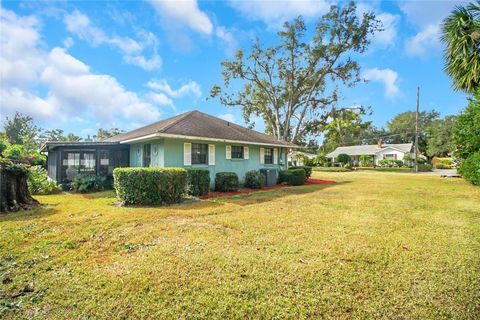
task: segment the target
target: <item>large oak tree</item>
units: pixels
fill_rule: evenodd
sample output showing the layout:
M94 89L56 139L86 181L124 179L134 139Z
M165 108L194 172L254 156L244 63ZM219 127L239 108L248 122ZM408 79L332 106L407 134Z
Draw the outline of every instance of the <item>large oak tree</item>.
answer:
M249 53L239 50L232 61L222 61L223 70L222 74L224 81L223 87L216 85L211 89L211 97L218 97L221 103L227 106L238 106L242 108L244 120L251 125L253 117L261 117L266 125L266 131L281 140L295 142L304 139L306 135L318 133L327 120L330 112L339 98L339 90L340 86L351 87L361 81L359 64L351 57L355 54L361 54L367 49L372 35L380 29L380 23L370 11L359 18L355 3L351 2L343 7L332 6L329 12L318 20L313 37L308 37L306 24L300 16L290 23L286 22L278 35L280 44L269 47L263 47L259 40L254 43Z

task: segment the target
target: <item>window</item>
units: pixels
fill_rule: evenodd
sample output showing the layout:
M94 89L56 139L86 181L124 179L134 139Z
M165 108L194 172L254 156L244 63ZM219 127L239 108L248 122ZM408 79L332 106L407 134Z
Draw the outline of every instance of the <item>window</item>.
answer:
M62 152L62 181L72 181L75 176L80 173L89 174L96 174L96 153L94 150L90 151L84 150L66 150Z
M100 150L99 153L99 174L102 176L107 176L112 174L113 166L113 161L110 160L110 151L108 150Z
M233 159L243 159L244 157L244 147L242 146L232 146L231 153L232 160Z
M385 154L385 159L390 160L394 160L396 159L395 154Z
M144 145L144 149L143 166L146 167L150 167L151 161L151 144L146 144Z
M207 144L202 144L192 143L192 148L191 146L192 153L191 158L192 156L192 164L207 164L208 146Z
M265 148L264 159L264 163L267 164L273 164L273 148Z

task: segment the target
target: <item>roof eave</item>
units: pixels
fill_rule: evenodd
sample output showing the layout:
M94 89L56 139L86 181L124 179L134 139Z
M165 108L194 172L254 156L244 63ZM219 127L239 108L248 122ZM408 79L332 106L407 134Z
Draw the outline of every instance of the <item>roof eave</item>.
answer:
M238 143L254 145L259 145L279 147L294 148L299 148L301 147L294 144L282 144L279 140L279 143L272 143L256 142L240 140L236 140L216 138L196 136L181 135L162 133L158 132L158 133L151 134L139 137L123 140L119 142L123 144L142 142L151 140L157 138L187 139L188 140L201 140L218 142L233 143Z

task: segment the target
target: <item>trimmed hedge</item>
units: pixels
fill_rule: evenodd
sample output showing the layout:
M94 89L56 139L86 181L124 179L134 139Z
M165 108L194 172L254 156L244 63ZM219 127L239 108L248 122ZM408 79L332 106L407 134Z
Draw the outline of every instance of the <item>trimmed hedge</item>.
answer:
M336 160L341 163L346 164L351 162L351 157L347 154L346 154L343 153L338 155Z
M125 205L147 205L180 203L187 187L187 173L185 169L179 168L117 168L113 170L114 184L118 199Z
M292 167L288 168L288 170L301 169L303 169L305 172L305 181L309 179L312 173L312 167L308 166L300 166L296 167Z
M466 180L475 185L480 186L480 150L478 152L471 154L467 159L463 161L459 167L458 171L462 176Z
M237 174L233 172L217 172L215 178L215 189L216 191L225 192L237 191L239 188L239 180Z
M418 171L421 172L428 172L432 171L433 168L432 165L428 164L420 164L419 162L418 167Z
M287 170L284 170L279 172L279 182L282 183L287 183L290 185L294 186L303 185L305 181L306 177L304 169L291 169Z
M262 174L257 170L251 170L253 171L249 171L246 173L244 186L248 188L255 189L260 189L265 186L265 176Z
M210 173L208 169L198 168L190 168L186 169L187 175L187 190L188 194L195 196L200 196L208 194L210 189Z

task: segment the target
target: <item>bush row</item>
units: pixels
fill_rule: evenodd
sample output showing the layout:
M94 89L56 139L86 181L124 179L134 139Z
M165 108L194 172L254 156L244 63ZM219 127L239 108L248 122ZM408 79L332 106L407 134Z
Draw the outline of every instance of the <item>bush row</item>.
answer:
M300 168L292 168L292 169L281 171L279 173L279 183L286 183L293 186L303 185L306 179L306 173L304 169Z
M401 160L385 159L383 159L378 161L378 164L383 167L399 167L403 166L403 161Z
M301 169L305 171L305 181L309 179L312 173L312 170L313 168L309 166L300 166L296 167L289 167L288 170L292 170Z

